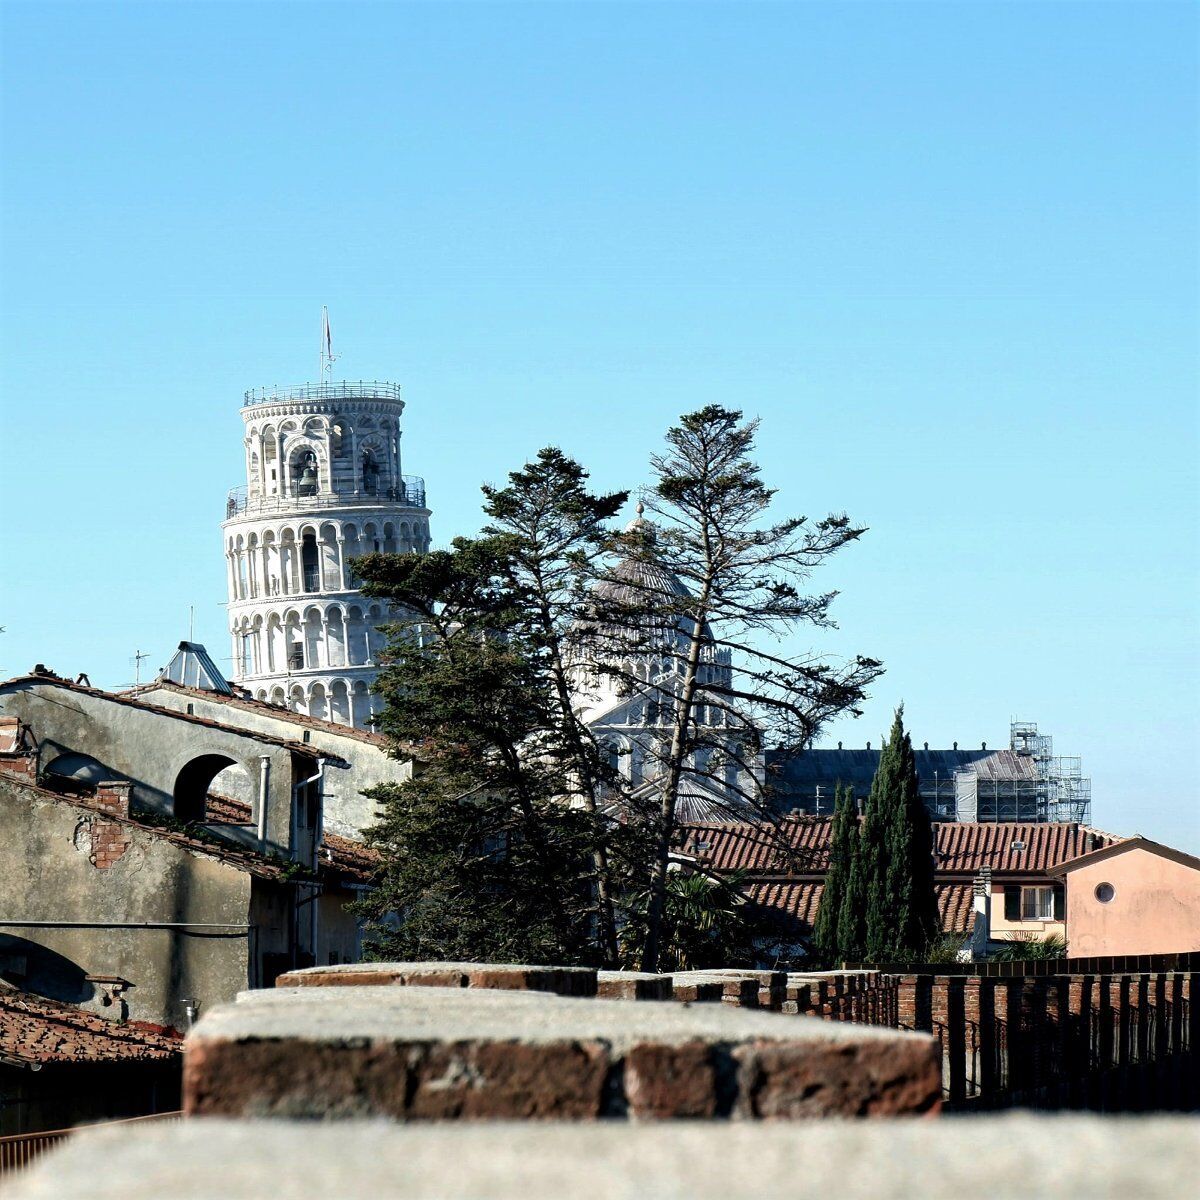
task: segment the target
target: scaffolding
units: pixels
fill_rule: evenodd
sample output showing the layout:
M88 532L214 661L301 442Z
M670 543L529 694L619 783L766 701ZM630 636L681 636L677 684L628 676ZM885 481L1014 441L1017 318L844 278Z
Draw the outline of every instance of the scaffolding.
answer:
M1035 722L1013 720L1010 727L1010 748L1019 755L1031 758L1036 768L1040 790L1039 802L1046 814L1039 819L1054 822L1072 822L1089 825L1091 818L1091 778L1083 775L1081 757L1054 755L1052 736L1039 733Z

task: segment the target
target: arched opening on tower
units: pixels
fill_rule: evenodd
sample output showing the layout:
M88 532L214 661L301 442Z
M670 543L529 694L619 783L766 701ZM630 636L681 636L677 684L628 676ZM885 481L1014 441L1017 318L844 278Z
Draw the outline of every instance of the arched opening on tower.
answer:
M210 792L225 799L249 802L251 781L244 767L228 756L217 754L206 754L191 760L180 770L173 788L173 814L178 821L189 822L205 821L208 813L208 799Z
M294 490L297 496L311 496L316 495L319 489L319 478L316 454L311 450L305 450L296 456L292 466Z
M315 536L312 532L306 532L303 537L301 551L304 592L313 593L320 591L320 561L319 550Z
M365 493L373 495L377 493L379 482L380 466L372 449L366 447L362 454L362 486Z

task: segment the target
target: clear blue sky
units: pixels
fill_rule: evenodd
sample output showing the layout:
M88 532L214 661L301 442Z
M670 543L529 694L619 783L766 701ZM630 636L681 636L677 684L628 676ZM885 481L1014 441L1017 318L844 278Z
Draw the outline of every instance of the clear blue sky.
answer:
M406 471L427 476L437 540L476 528L479 489L550 441L583 458L603 486L638 486L663 429L682 410L717 400L763 417L762 461L784 511L846 509L872 531L821 583L841 588L840 631L819 644L880 656L889 666L865 718L828 731L852 745L879 739L902 698L917 741L1005 744L1010 716L1036 719L1095 776L1095 823L1198 850L1197 9L1191 4L350 5L24 4L3 4L3 574L0 676L41 662L110 687L131 682L135 649L162 665L196 609L196 636L227 657L220 523L226 489L240 482L242 389L314 377L320 304L330 305L339 375L398 379L406 389Z

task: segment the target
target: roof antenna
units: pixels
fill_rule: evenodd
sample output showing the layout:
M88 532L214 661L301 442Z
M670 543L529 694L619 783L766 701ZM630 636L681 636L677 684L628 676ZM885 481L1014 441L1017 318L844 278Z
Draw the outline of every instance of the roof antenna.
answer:
M194 642L194 605L189 605L189 643Z
M142 660L150 657L150 652L135 651L134 661L135 663L135 688L140 686L140 664Z

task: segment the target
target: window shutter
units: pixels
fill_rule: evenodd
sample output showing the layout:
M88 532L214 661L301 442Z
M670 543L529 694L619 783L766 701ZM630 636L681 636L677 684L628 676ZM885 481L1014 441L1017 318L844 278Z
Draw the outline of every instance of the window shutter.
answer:
M1055 885L1053 891L1053 912L1055 921L1063 921L1065 918L1065 887L1062 885Z
M1021 889L1019 885L1005 885L1004 890L1004 916L1006 921L1019 921L1021 917Z

